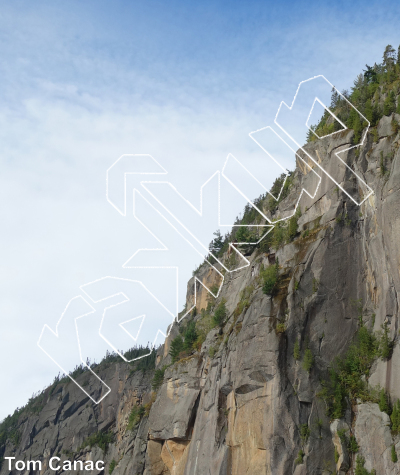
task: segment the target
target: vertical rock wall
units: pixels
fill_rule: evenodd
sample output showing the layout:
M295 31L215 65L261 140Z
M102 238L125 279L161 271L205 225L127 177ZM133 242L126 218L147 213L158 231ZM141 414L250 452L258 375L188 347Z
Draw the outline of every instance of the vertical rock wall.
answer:
M40 412L18 421L22 437L18 446L8 442L5 452L24 460L42 458L45 462L54 454L80 459L107 460L106 473L114 460L114 475L181 475L308 474L353 473L356 457L338 435L340 428L354 435L367 470L375 469L377 474L399 474L400 468L391 458L392 445L400 450L399 438L391 433L389 415L380 411L377 403L356 401L349 405L345 417L334 422L328 419L324 402L317 396L332 360L347 350L358 330L360 311L365 324L377 331L386 323L395 346L389 359L376 358L367 384L386 388L393 401L400 398L400 380L397 376L400 364L398 305L400 253L400 168L399 137L391 127L392 117L385 117L379 122L377 143L369 134L360 154L350 150L343 158L368 184L376 193L358 207L324 174L316 197L312 199L303 194L300 203L302 214L298 221L298 235L294 240L266 254L257 249L249 256L250 266L234 273L226 273L221 293L213 306L225 298L229 316L223 328L210 328L201 348L172 365L169 353L170 342L178 333L177 324L158 353L157 368L166 366L163 383L155 395L151 395L151 374L130 373L129 366L122 363L110 365L101 376L112 385L113 393L95 408L73 384L56 386ZM362 197L365 190L358 189L347 167L334 158L334 153L353 139L351 130L306 146L315 150L326 170ZM296 171L291 192L275 212L274 219L289 215L293 210L301 189L314 183L315 175L303 173L300 166ZM273 298L263 293L260 270L278 259L280 270L279 288ZM111 431L115 437L105 452L98 447L80 447L87 437L99 431ZM133 405L147 404L147 412L131 430L125 429ZM195 320L200 325L206 317L201 311L210 301L200 285ZM314 363L309 372L300 364L306 349L311 351ZM198 279L210 281L209 269L200 269ZM188 305L193 302L193 279L188 286ZM296 340L300 343L300 362L293 357ZM383 155L388 173L382 174L379 167ZM4 462L0 474L9 473ZM310 433L301 433L305 425Z

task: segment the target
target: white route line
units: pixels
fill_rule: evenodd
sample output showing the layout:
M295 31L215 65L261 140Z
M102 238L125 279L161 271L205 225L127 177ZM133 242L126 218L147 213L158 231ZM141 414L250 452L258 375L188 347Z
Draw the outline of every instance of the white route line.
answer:
M198 209L189 201L168 181L140 181L140 184L147 192L191 237L207 255L211 255L225 271L232 273L249 266L251 262L235 247L242 245L256 245L274 228L274 224L288 219L295 214L304 192L311 198L315 198L321 183L321 176L306 162L295 151L275 130L268 126L250 133L250 136L259 146L283 171L286 175L280 191L277 197L273 196L251 172L237 159L232 154L228 155L221 172L217 170L200 188L200 208ZM274 122L306 155L315 164L357 205L360 205L374 192L338 155L363 145L370 123L322 74L300 82L290 108L283 100L280 104ZM335 153L336 157L358 178L369 191L368 195L359 203L308 153L304 149L278 122L278 117L283 105L292 110L302 84L311 81L317 78L323 78L368 124L360 143L344 149ZM99 330L99 334L113 350L127 362L135 361L149 355L154 349L157 340L160 334L165 338L169 335L174 321L181 321L195 308L197 301L197 281L214 297L218 297L224 281L224 275L205 258L206 263L221 276L221 283L217 293L213 293L201 280L194 276L194 305L178 320L178 316L169 311L155 295L147 289L141 281L123 278L107 276L80 286L81 291L94 303L102 302L114 297L122 296L124 300L104 308ZM85 287L106 279L135 283L140 285L172 318L167 330L167 335L158 329L149 353L129 360L111 343L103 333L103 324L107 310L131 301L124 292L118 292L112 295L95 300L85 291ZM149 190L147 184L167 184L173 189L175 193L201 217L203 217L203 189L216 175L218 180L218 226L247 227L260 227L269 228L257 242L229 243L229 247L235 251L246 263L240 267L230 270L178 219L172 211ZM289 172L254 138L254 134L269 128L318 178L318 183L313 194L302 188L292 215L272 222L233 181L229 179L225 172L229 160L236 160L251 177L277 201L279 200ZM97 404L103 400L111 390L91 369L83 360L80 343L77 320L95 312L94 308L80 295L71 299L57 323L55 332L46 324L43 328L37 344L44 352L93 402ZM97 402L67 373L43 348L40 343L46 327L59 339L58 326L70 304L75 299L82 299L92 310L74 319L80 357L82 362L108 390ZM122 216L126 216L127 200L127 192L126 187L127 175L166 175L167 171L149 154L125 154L118 158L107 171L106 178L106 199ZM260 225L251 225L221 224L221 175L264 218L268 224ZM109 172L125 157L143 157L150 158L160 171L154 172L124 172L124 207L122 211L109 197ZM168 247L139 219L136 213L136 203L135 198L137 194L163 219L173 228L175 232L203 258L204 256L194 244L188 239L151 203L136 189L133 189L133 214L136 220L163 246L159 248L140 248L123 264L122 268L153 269L176 269L176 301L178 301L179 266L129 266L129 262L141 251L169 251ZM137 341L146 316L143 314L118 324L133 340ZM304 125L321 139L311 128L308 124L317 101L321 105L342 125L343 129L326 135L330 136L347 129L346 125L342 122L316 96ZM140 318L142 320L135 338L123 325Z
M111 279L114 281L120 281L138 284L162 307L166 312L172 316L172 324L176 316L171 312L170 312L158 298L140 281L124 278L107 276L82 285L80 288L91 301L95 303L100 303L114 297L122 296L124 300L112 305L106 307L103 312L99 330L99 334L116 353L120 355L123 360L127 362L131 362L139 359L146 355L128 360L119 349L116 348L106 337L103 332L103 325L106 312L110 309L126 303L132 300L123 292L117 292L104 298L96 299L92 298L89 293L85 289L85 287L90 285L107 279ZM163 335L164 337L168 336L170 330L168 331L166 336L159 328L151 346L149 354L153 351L159 334ZM123 329L135 340L136 340L125 328Z
M41 333L37 342L38 347L60 368L62 372L68 376L95 404L99 403L111 392L111 388L97 375L83 359L81 349L78 330L77 324L77 320L95 312L95 310L84 298L80 296L76 296L69 301L64 311L58 321L54 332L46 323L43 327ZM77 336L77 340L79 351L80 359L83 365L107 388L107 392L97 401L72 377L69 371L64 368L45 350L41 344L44 332L46 328L57 338L61 338L58 332L58 327L62 320L71 302L76 299L79 299L84 301L92 310L75 318L74 321Z
M158 249L154 249L156 251L165 251L169 250L167 246L144 224L136 214L136 205L135 194L139 195L158 215L160 219L165 221L202 259L204 256L191 241L184 236L165 216L136 189L133 190L134 199L133 214L135 218L151 235L157 239L163 247ZM178 303L179 275L179 267L161 266L153 266L149 267L145 266L127 266L127 263L133 259L135 255L141 251L152 251L153 249L140 248L127 260L123 267L128 268L152 268L165 269L172 268L176 269L177 281L177 290L176 297ZM206 259L205 260L212 269L219 274L222 280L216 296L201 280L194 276L194 280L198 282L210 293L215 297L218 296L223 284L224 278L223 274L213 265ZM196 305L197 299L196 285L194 282L195 296L194 304L179 320L176 316L177 321L181 321L184 318L191 312Z
M285 218L279 219L272 222L275 223L286 220L293 216L296 212L301 198L304 192L312 199L314 199L319 189L322 179L320 175L306 162L300 157L297 153L281 136L276 133L276 131L269 126L267 126L252 132L249 135L257 144L275 163L279 164L271 154L255 139L254 134L268 129L272 131L276 136L280 140L294 153L295 157L301 161L308 168L310 173L314 173L318 180L317 186L313 194L311 194L303 187L300 193L299 198L296 203L293 213ZM269 194L278 202L284 187L287 177L286 176L278 196L276 199L270 192Z
M107 170L106 175L106 196L107 200L122 216L126 216L126 183L127 175L164 175L168 174L168 173L155 158L148 154L124 154L118 158ZM159 168L164 170L159 172L124 172L124 208L123 212L110 200L109 195L109 173L113 167L125 157L149 157Z
M192 233L190 229L153 193L149 189L146 185L149 184L164 184L168 185L176 192L177 196L190 206L200 217L203 217L203 189L216 175L218 180L218 226L234 226L234 224L221 224L220 213L221 206L220 205L221 193L220 172L216 171L200 188L200 205L198 209L179 192L170 182L164 181L148 182L150 181L141 181L140 184L147 192L167 213L173 217L176 222L197 242L206 254L210 254L221 266L226 272L234 272L249 266L251 262L230 243L230 247L245 261L245 264L232 270L227 268L222 261L215 256L203 243L196 235ZM253 207L269 222L268 218L231 182L227 179L237 191L245 197L252 207ZM240 226L252 227L256 227L253 225L242 225ZM258 227L270 227L267 225L258 225ZM183 237L181 233L174 227L175 230ZM267 232L263 237L264 237L269 233ZM160 212L156 211L162 216ZM192 247L194 246L190 243Z
M358 111L345 96L338 91L333 84L328 81L323 75L318 75L301 82L300 83L290 107L283 101L280 103L274 122L315 164L352 200L355 204L359 206L374 193L373 191L361 177L349 166L347 164L339 155L344 153L354 148L360 147L363 145L369 129L370 123L363 114ZM341 98L345 100L353 110L355 110L364 120L368 124L359 144L348 147L338 152L335 152L336 157L358 178L369 191L369 192L359 204L333 177L293 138L278 122L278 117L282 107L284 105L287 109L292 110L301 87L301 85L318 78L323 78L331 87L334 90L339 94ZM335 114L316 97L315 99L343 126L346 131L347 127L337 118ZM310 119L312 110L311 110L305 124L307 128L313 132L318 138L320 138L308 125L308 120ZM342 130L336 131L323 137L324 138L342 132ZM312 108L314 107L315 101L314 99Z

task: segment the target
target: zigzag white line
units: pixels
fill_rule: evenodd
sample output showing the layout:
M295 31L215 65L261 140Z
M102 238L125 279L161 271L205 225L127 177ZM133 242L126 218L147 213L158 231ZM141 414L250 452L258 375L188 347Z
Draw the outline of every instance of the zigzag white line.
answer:
M56 325L55 331L53 331L46 323L43 327L41 333L37 342L38 347L61 369L63 373L67 375L92 401L96 404L100 403L111 391L111 389L90 367L87 363L83 360L78 331L77 320L95 312L95 309L84 299L80 296L76 296L69 301L66 307L58 321ZM46 328L54 335L59 339L58 327L64 316L71 302L76 299L80 299L84 301L92 310L80 316L75 318L74 321L77 337L80 359L83 365L108 389L106 393L97 401L72 377L68 370L64 368L42 347L40 343L44 332Z

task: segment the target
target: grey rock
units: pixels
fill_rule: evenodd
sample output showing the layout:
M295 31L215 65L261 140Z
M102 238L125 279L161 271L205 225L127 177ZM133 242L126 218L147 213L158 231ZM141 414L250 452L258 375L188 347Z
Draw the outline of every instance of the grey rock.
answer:
M131 372L131 366L122 362L101 369L101 376L113 390L97 407L72 383L59 383L37 412L21 415L17 426L21 436L19 446L7 441L4 454L27 460L38 458L46 462L57 453L79 459L106 460L106 471L115 460L115 475L159 474L182 475L302 474L316 475L353 470L355 461L336 432L343 428L355 435L367 469L378 474L400 474L399 467L391 461L391 446L400 449L398 437L392 436L389 417L375 403L361 403L349 407L343 420L332 421L328 419L324 402L317 396L334 358L343 354L351 344L359 326L361 305L363 323L377 332L386 323L394 348L388 360L376 359L367 382L370 388L380 386L388 391L393 401L400 398L399 298L400 282L400 157L398 141L391 127L392 117L385 117L379 122L377 144L369 134L358 155L352 150L342 155L343 160L375 191L359 208L321 171L321 181L315 199L303 194L299 203L302 214L298 221L298 233L309 232L266 254L256 250L248 257L250 265L233 273L226 273L223 287L214 305L225 299L229 316L222 330L210 328L200 349L172 366L169 350L172 339L180 332L175 324L165 343L157 352L157 368L167 366L163 383L156 395L152 395L151 383L152 373ZM361 201L367 192L334 153L351 145L354 131L345 131L306 146L341 186ZM275 219L292 214L302 188L315 189L318 178L299 161L291 191L271 216ZM263 294L260 269L273 264L277 258L280 266L280 285L274 297ZM100 430L113 432L114 439L106 453L97 446L83 446L87 438ZM145 404L148 412L132 430L126 429L130 411L135 404ZM197 289L197 325L204 324L200 310L207 307L207 294L200 284ZM195 277L212 286L218 278L204 265ZM301 365L306 346L311 350L314 362L308 373ZM188 282L187 305L194 305L194 278ZM300 362L293 359L295 341L300 341ZM310 429L310 437L301 439L301 429L306 424ZM248 293L246 306L237 306L244 291ZM93 394L100 389L87 380L87 386ZM284 323L284 331L277 331L277 322ZM304 454L301 463L295 463L301 450ZM381 174L382 156L387 171ZM0 475L8 473L4 463ZM51 474L47 467L41 475ZM335 447L339 457L335 462Z

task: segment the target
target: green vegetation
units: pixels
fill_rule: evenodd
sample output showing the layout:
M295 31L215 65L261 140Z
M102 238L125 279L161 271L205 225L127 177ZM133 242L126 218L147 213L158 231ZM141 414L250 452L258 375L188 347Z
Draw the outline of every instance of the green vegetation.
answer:
M390 406L388 396L385 390L383 389L382 389L379 394L379 407L380 411L387 413L389 416L391 413Z
M8 416L4 419L0 425L0 446L5 446L8 440L15 446L19 445L21 435L17 428L18 426L18 420L22 410L17 408L14 412L12 416Z
M195 323L193 320L187 323L186 329L184 333L184 349L189 351L193 348L198 336Z
M114 470L115 466L116 468L117 463L114 458L113 460L112 458L112 461L110 463L109 470L109 474L111 475Z
M251 225L260 223L262 218L261 214L257 211L255 207L247 203L244 209L242 218L237 217L234 222L234 226L231 232L222 236L218 229L214 234L215 238L209 243L209 249L213 256L220 258L229 248L229 242L252 243L257 242L265 232L265 230ZM269 203L270 194L266 193L257 198L253 201L254 205L261 209L266 206L270 206L276 208L277 204L288 195L291 182L290 178L286 180L279 200L275 201L272 197L273 202ZM281 175L274 183L271 189L272 193L278 189L277 195L283 184L285 175ZM228 260L233 262L227 263L230 265L235 265L236 253L232 252ZM193 275L197 274L203 264L200 264L198 268L194 271Z
M60 386L69 384L71 381L70 377L65 375L61 378L60 374L55 377L53 382L50 386L36 394L33 394L26 405L21 408L17 408L12 415L7 416L0 424L0 459L4 452L6 443L11 442L14 446L18 446L21 439L21 435L18 429L18 422L21 415L28 416L32 414L39 414L42 410L48 398L52 396ZM140 356L149 355L144 358L139 359L130 363L131 373L138 371L153 371L155 367L156 351L151 351L149 347L140 347L134 347L124 353L124 356L128 359L140 358ZM107 351L105 357L98 363L93 363L86 361L88 366L96 371L104 369L117 362L122 363L123 361L117 353ZM70 374L74 379L78 379L82 385L87 384L87 379L82 381L80 375L90 375L87 365L80 364L76 366Z
M253 231L250 226L241 225L243 226L238 227L238 228L235 235L235 240L239 243L256 243L260 238L259 232L258 228L255 227Z
M373 142L376 143L380 142L379 141L379 137L378 133L377 128L373 128L369 130L371 131L370 132L373 138Z
M376 471L374 470L373 469L370 473L365 467L364 469L365 460L362 456L358 455L356 459L356 462L355 475L376 475Z
M371 366L374 360L381 355L386 354L387 336L386 332L377 332L376 334L366 328L363 323L361 314L360 321L360 326L354 341L343 356L335 359L329 370L329 375L327 379L322 382L322 389L319 395L326 403L328 416L334 419L343 417L346 406L346 397L355 402L358 397L361 401L375 400L380 403L380 406L386 408L385 397L380 392L379 400L369 391L366 380L368 378ZM399 404L399 416L400 414L400 402Z
M43 408L46 400L51 395L58 384L62 384L71 381L69 377L60 379L60 374L54 378L53 384L44 390L32 395L28 402L24 407L16 409L13 414L6 417L0 424L0 461L4 452L6 443L11 442L16 447L18 446L21 440L21 434L18 428L20 416L24 415L27 416L33 414L39 414ZM74 371L76 372L77 366Z
M297 338L294 345L293 356L295 360L299 360L300 358L300 346L299 341Z
M286 331L286 327L285 323L281 322L279 322L278 324L277 322L276 328L276 332L277 334L281 334L285 332Z
M391 450L391 459L393 463L395 463L399 460L398 459L395 447L396 446L392 445Z
M214 307L216 300L216 296L218 293L219 289L219 285L218 285L215 284L210 287L210 292L207 293L207 295L206 299L208 303L207 306L207 311L212 311L210 310Z
M249 300L245 299L241 299L238 303L235 309L234 314L234 315L236 318L249 308L250 304Z
M330 109L347 127L354 130L354 143L358 143L363 130L367 125L347 102L346 98L363 114L370 123L373 128L383 116L387 116L396 111L396 99L398 103L397 110L400 110L399 94L400 65L399 57L396 62L394 50L390 44L385 49L382 63L371 66L366 65L366 69L356 79L350 93L346 90L342 92L343 98L334 90L331 99ZM326 110L318 124L311 128L320 137L330 134L341 129L340 123L333 121L331 116ZM317 140L317 136L310 130L307 137L307 142ZM374 137L374 142L379 138Z
M346 429L339 429L337 432L338 435L340 440L343 444L347 445Z
M311 431L308 425L309 424L302 424L300 427L300 436L303 443L306 444L311 434Z
M278 178L276 178L270 190L270 193L262 198L268 198L264 201L266 206L271 212L275 211L279 204L281 202L288 196L293 182L293 172L289 172L287 176L285 174L281 174Z
M298 209L294 215L285 222L279 222L275 223L273 230L261 241L260 246L261 250L268 251L270 247L277 248L281 247L281 246L294 240L298 233L298 220L301 215L300 209Z
M313 278L312 283L313 287L312 285L312 292L315 293L318 291L319 285L319 281L317 279Z
M216 326L223 327L227 316L227 312L226 305L225 306L226 301L222 300L215 310L213 318L213 321Z
M148 370L153 370L155 366L156 355L156 351L152 350L148 347L144 347L141 346L132 348L124 353L125 358L129 360L140 358L136 361L132 361L131 365L134 366L135 370L140 370L144 372ZM146 357L141 358L139 357L146 355Z
M385 167L385 162L382 150L380 153L380 172L381 176L384 176L387 172L386 165Z
M322 419L318 418L319 419L316 419L314 423L315 425L315 427L319 434L319 438L321 439L322 438L321 431L323 426L323 422Z
M218 231L213 235L217 236L211 241L209 248L216 257L220 257L229 248L229 242L252 243L256 243L265 233L265 229L254 226L260 223L262 218L261 214L251 205L247 204L244 209L242 218L236 218L232 232L227 234L222 238ZM293 181L293 173L291 172L287 175L283 174L276 178L271 188L270 193L266 193L254 200L254 205L265 212L275 212L278 206L289 194ZM268 252L271 246L278 247L286 242L293 240L297 233L297 222L300 215L300 210L296 215L289 219L285 224L277 223L274 228L257 246L263 252ZM232 253L230 258L236 258L236 253Z
M157 392L159 388L160 388L162 384L164 379L164 375L166 367L167 366L163 366L161 369L157 369L154 374L154 376L152 380L152 387L155 392Z
M358 444L354 435L350 435L348 445L348 449L349 453L357 453L359 448L358 445Z
M179 331L182 332L183 336L179 335L172 340L169 353L172 358L172 364L178 361L184 357L190 354L193 349L198 349L199 345L205 340L203 338L199 339L199 334L196 328L196 324L193 320L189 320L185 326L183 324L179 329Z
M174 363L179 360L179 357L180 353L184 351L184 342L181 336L179 335L172 340L169 353L172 359L172 363Z
M154 392L152 392L151 396L151 400L143 406L144 408L144 416L147 417L148 417L152 406L155 401L156 397L156 393Z
M354 144L359 142L363 130L367 124L349 104L348 100L370 121L371 127L370 131L373 137L374 142L378 142L379 138L375 127L380 119L385 115L389 115L396 110L400 114L400 102L399 98L400 82L400 60L390 53L394 50L389 44L384 53L382 63L371 66L366 65L366 69L356 79L350 92L346 90L342 92L343 97L336 92L332 94L330 109L348 128L354 130ZM210 243L209 248L215 258L220 258L229 249L229 242L240 242L244 243L257 242L265 231L254 226L262 221L262 216L253 205L247 204L244 209L242 218L237 217L231 232L222 236L219 230L214 233L214 238ZM265 212L275 213L279 204L288 196L293 183L294 175L292 171L287 176L283 174L274 181L269 193L265 193L254 200L254 205ZM278 221L272 231L256 246L263 252L269 252L270 247L277 248L293 240L297 234L299 212L284 223ZM333 120L332 115L325 111L318 124L311 127L320 137L330 134L343 128L338 122ZM309 130L307 141L317 140L316 135ZM397 133L400 127L396 121L392 122L393 131ZM383 158L381 164L381 173L388 173ZM235 251L227 259L233 261L237 259ZM303 233L303 238L307 237L310 232L307 228ZM345 223L340 215L337 219L338 223ZM349 217L345 224L350 225ZM203 262L194 273L198 272Z
M298 453L298 455L296 459L295 458L295 463L298 464L298 465L303 463L304 455L305 455L302 449L300 449Z
M250 305L250 298L252 294L254 291L254 285L251 285L247 286L242 290L240 295L240 299L233 313L235 318L236 318L244 312Z
M351 453L357 453L359 448L356 439L354 435L350 435L347 439L346 430L344 429L340 429L337 431L337 435L338 435L340 440L343 445L347 446L348 452Z
M211 314L210 305L207 310L202 309L201 318L196 322L193 320L188 321L185 325L181 325L179 329L181 334L176 337L171 341L170 352L172 363L176 363L183 358L190 355L195 350L200 350L202 344L205 340L207 334L213 327L218 326L222 328L225 323L228 314L226 306L226 301L223 299L216 308L213 315ZM153 382L153 388L156 392L163 382L165 367L161 370L156 370Z
M94 446L98 446L101 449L106 453L108 448L108 445L114 441L114 434L110 431L106 432L97 432L88 437L82 444L79 449L79 450L83 449L88 446L91 448Z
M335 463L337 464L339 460L339 452L337 450L336 445L334 451Z
M286 233L286 237L288 241L292 241L296 236L297 234L298 224L298 220L301 215L301 211L299 206L296 212L288 221Z
M210 243L209 245L209 249L212 254L217 258L222 256L224 252L228 251L229 243L229 234L227 234L223 237L220 232L220 230L218 230L213 233L215 237Z
M302 366L305 371L310 372L312 367L314 363L314 359L311 350L308 348L306 348L303 359Z
M397 400L393 405L393 407L392 412L390 416L392 425L392 431L396 434L400 432L400 400Z
M208 312L203 308L201 312L201 317L196 322L196 330L198 334L198 337L195 345L196 349L200 349L202 344L205 340L207 335L214 326L213 317L210 312Z
M131 430L139 423L145 412L145 408L144 407L140 405L140 406L135 405L132 409L129 416L127 425L126 430Z
M269 295L273 295L279 280L279 263L276 259L276 263L267 267L267 268L262 267L260 271L260 275L262 279L262 289L265 294Z
M393 347L393 343L389 338L389 330L386 324L381 326L382 331L379 333L380 337L380 356L384 359L388 359L391 354Z
M244 243L257 243L267 230L256 226L262 221L262 216L253 205L247 204L244 209L242 218L236 217L232 231L222 236L218 229L214 234L215 238L209 243L209 249L212 255L207 258L212 264L215 260L212 256L219 258L229 249L229 242ZM258 197L253 202L256 207L264 212L269 212L274 213L281 202L288 196L293 183L293 172L289 172L288 175L284 174L276 178L269 192ZM276 248L292 240L297 236L298 218L302 215L299 209L295 215L284 223L278 222L270 233L267 234L256 246L263 252L268 252L271 246ZM236 252L232 252L229 257L226 258L225 263L229 267L236 265L237 257ZM193 275L197 275L205 261L198 266Z
M156 357L156 351L148 347L136 346L124 352L124 357L128 360L136 360L129 363L132 367L131 373L140 370L144 372L154 370ZM121 357L115 352L111 352L107 351L105 357L101 360L99 364L93 363L90 367L99 370L104 369L115 363L121 362ZM87 370L86 366L82 365L76 367L72 376L75 378L81 374L85 373ZM68 377L67 381L69 381Z

